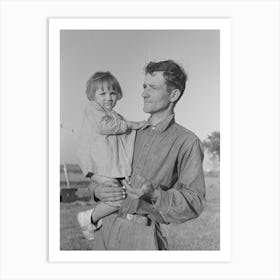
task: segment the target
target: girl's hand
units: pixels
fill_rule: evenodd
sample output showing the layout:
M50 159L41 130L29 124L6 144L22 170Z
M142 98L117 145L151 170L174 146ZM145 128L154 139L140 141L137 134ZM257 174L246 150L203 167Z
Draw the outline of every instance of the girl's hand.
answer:
M141 121L137 122L131 121L127 121L128 127L133 130L137 130L143 127L146 123L146 121Z

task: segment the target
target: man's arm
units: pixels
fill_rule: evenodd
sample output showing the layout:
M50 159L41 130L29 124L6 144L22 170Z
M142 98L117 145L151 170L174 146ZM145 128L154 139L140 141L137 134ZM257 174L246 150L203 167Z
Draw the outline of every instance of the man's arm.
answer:
M153 209L158 212L163 219L160 219L159 222L172 223L182 223L190 219L198 217L204 209L205 191L205 187L204 176L202 167L203 157L203 149L199 140L195 140L190 147L186 147L183 152L179 153L177 169L178 175L178 181L175 186L170 187L160 186L154 186L150 183L146 181L143 183L144 189L140 189L136 190L130 187L129 184L125 183L127 194L134 199L137 198L144 200L142 203L153 203Z
M198 217L204 209L205 193L205 186L204 175L202 166L203 160L203 149L200 141L198 139L193 142L191 146L186 148L185 152L180 153L178 157L178 183L172 188L164 191L161 187L157 188L158 191L154 193L154 197L150 197L155 201L153 208L158 211L167 223L182 223L190 219Z

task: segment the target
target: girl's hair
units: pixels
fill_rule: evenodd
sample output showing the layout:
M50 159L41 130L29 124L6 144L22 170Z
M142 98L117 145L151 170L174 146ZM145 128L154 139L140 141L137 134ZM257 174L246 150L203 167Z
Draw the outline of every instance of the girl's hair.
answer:
M86 84L86 93L88 100L92 101L95 97L95 92L99 89L100 89L104 90L104 87L107 87L108 89L112 89L117 92L117 98L118 100L122 98L122 91L119 83L117 79L108 71L104 72L99 71L94 74L94 75L90 77Z

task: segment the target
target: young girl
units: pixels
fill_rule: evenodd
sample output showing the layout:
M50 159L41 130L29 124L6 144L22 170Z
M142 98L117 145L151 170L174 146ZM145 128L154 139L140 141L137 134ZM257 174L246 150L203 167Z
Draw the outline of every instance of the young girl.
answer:
M140 128L146 123L145 121L137 122L127 121L119 114L113 110L118 100L122 99L122 91L118 81L110 72L97 72L87 81L86 92L89 103L84 111L82 126L80 133L78 150L77 154L83 174L100 184L108 180L108 177L120 179L128 178L131 172L132 157L136 130ZM101 226L102 222L101 218L106 216L118 210L117 204L111 203L100 203L93 209L78 213L77 218L85 237L90 240L94 239L94 231Z

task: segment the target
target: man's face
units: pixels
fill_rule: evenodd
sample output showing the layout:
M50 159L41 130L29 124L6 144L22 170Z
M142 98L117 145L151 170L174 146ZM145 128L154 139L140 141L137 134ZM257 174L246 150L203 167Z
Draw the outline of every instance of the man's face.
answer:
M145 75L145 78L143 86L143 91L142 96L144 100L144 105L143 110L144 112L152 114L164 111L169 107L170 103L170 93L167 88L164 77L163 78L162 72L153 72L155 73Z

